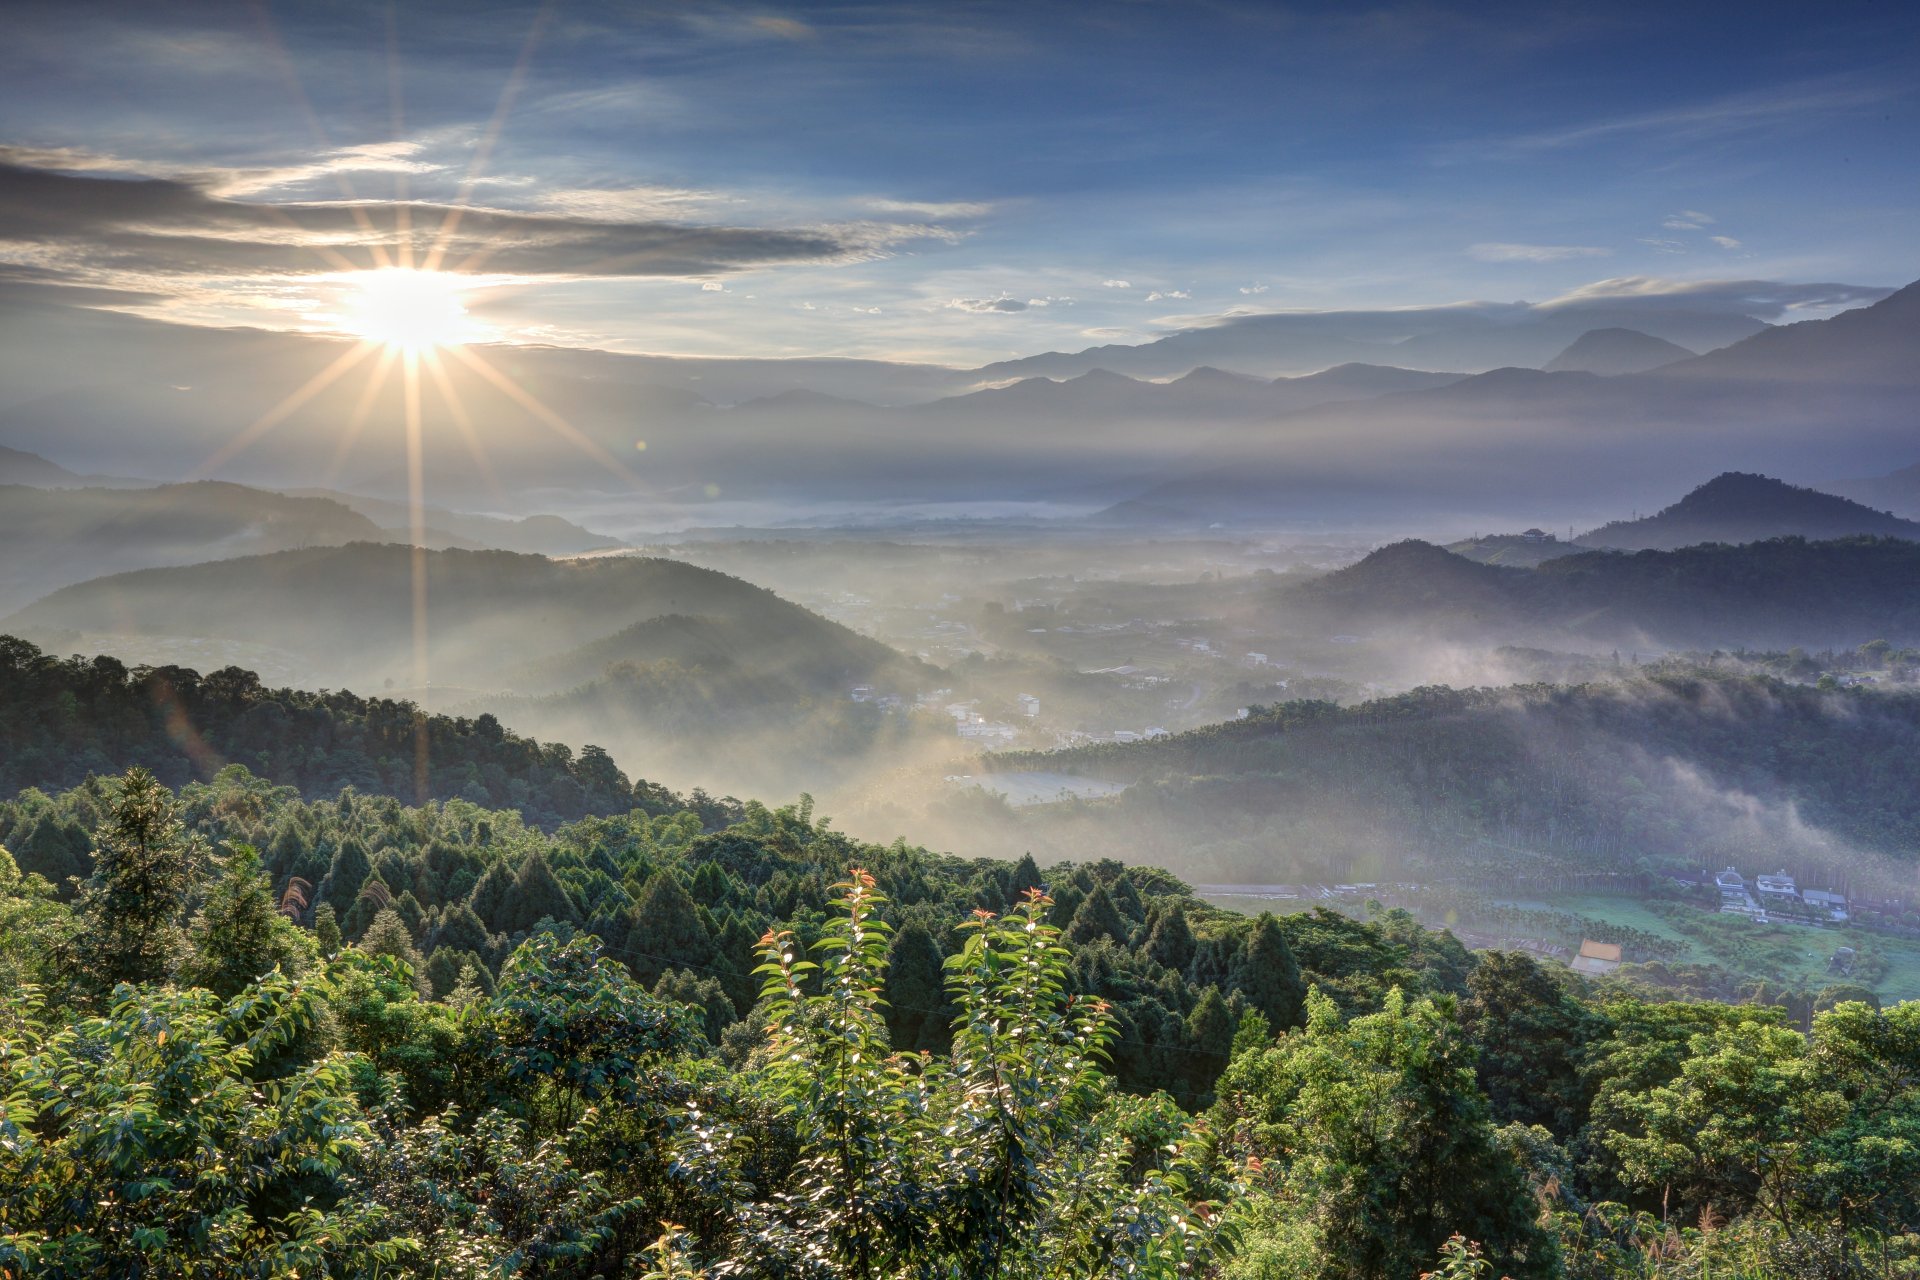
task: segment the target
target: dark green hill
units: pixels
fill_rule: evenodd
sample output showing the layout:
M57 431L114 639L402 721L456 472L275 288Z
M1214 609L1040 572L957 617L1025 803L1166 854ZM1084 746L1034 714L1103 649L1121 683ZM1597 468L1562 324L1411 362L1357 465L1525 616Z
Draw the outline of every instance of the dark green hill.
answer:
M1920 544L1893 538L1854 537L1818 542L1790 536L1742 545L1707 544L1666 551L1591 551L1549 559L1530 569L1480 564L1426 543L1410 541L1380 549L1357 564L1275 594L1279 617L1339 630L1408 638L1674 648L1854 646L1880 637L1902 645L1920 640Z
M1308 701L1256 709L1250 717L1158 740L992 757L993 767L1073 773L1131 785L1118 800L1032 818L1019 837L1039 853L1119 843L1196 878L1230 880L1441 878L1482 875L1548 877L1633 872L1643 857L1695 868L1756 863L1802 870L1817 884L1895 869L1908 882L1920 840L1920 793L1912 785L1912 762L1920 752L1920 691L1823 690L1764 677L1717 677L1700 671L1654 676L1626 667L1618 680L1571 687L1532 686L1499 690L1422 689L1349 708Z
M266 688L252 672L233 667L203 675L183 667L129 668L109 657L57 659L14 637L0 636L0 794L31 787L54 790L139 765L173 785L209 780L232 763L310 798L332 797L346 787L413 800L462 798L482 805L518 807L533 823L550 825L592 814L623 814L635 808L671 813L690 802L648 782L631 783L598 747L581 751L512 734L491 717L461 718L424 714L412 703L330 691L314 692Z
M779 654L785 666L867 682L900 659L890 650L740 579L675 561L628 556L563 561L505 552L448 550L421 552L427 676L434 684L496 689L495 672L547 662L602 641L607 645L554 666L547 683L560 688L596 674L607 661L688 656L699 645L684 643L677 653L624 652L612 637L638 623L681 615L709 620L702 639L735 656ZM22 634L71 633L209 637L289 652L305 664L313 685L413 685L415 554L405 546L357 544L116 575L65 589L15 615L7 625Z
M1789 536L1824 539L1863 535L1920 540L1920 525L1851 500L1755 474L1727 472L1707 482L1660 512L1637 520L1612 522L1575 539L1585 547L1629 550L1670 549L1708 542L1743 543Z
M335 501L311 497L294 497L234 484L208 481L139 489L0 486L0 544L8 549L0 562L0 613L11 611L48 592L104 574L387 537L375 523Z

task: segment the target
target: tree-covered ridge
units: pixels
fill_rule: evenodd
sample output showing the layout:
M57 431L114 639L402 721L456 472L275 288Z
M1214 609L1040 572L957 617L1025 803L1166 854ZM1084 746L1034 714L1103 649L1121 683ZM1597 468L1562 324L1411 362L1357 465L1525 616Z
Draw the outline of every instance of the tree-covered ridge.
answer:
M1920 794L1912 787L1912 762L1920 748L1920 694L1908 689L1824 689L1768 677L1697 672L1633 675L1589 684L1466 690L1430 687L1345 708L1322 702L1295 702L1253 709L1247 718L1152 741L993 756L994 768L1063 770L1136 785L1118 800L1056 817L1058 823L1181 823L1189 848L1266 832L1312 859L1316 846L1336 853L1356 837L1443 861L1483 839L1578 860L1584 870L1630 870L1644 857L1696 870L1714 859L1796 863L1810 875L1866 874L1869 869L1850 853L1865 849L1910 862L1920 845ZM1810 827L1831 833L1848 846L1821 851L1797 835Z
M1326 577L1280 590L1275 602L1282 618L1303 617L1346 630L1513 643L1533 640L1689 648L1854 646L1882 637L1902 646L1920 643L1920 543L1889 537L1859 536L1820 541L1785 536L1736 546L1714 543L1670 550L1588 551L1546 559L1530 569L1478 563L1416 539L1394 544Z
M508 732L489 714L468 719L426 714L411 703L338 692L265 688L252 672L231 667L204 675L181 667L131 668L110 657L57 659L13 637L0 636L0 788L9 793L31 786L60 789L135 766L146 767L171 786L210 779L230 762L310 797L335 795L344 788L413 798L464 799L482 806L512 808L537 825L551 826L592 814L698 809L714 821L737 811L737 804L677 797L653 783L629 781L604 751L590 745L577 754L563 744L543 743Z
M646 631L630 633L627 644L581 658L565 656L652 618L697 617L738 630L736 654L747 655L787 637L779 655L809 672L831 672L834 682L871 682L901 672L917 676L919 665L874 641L738 578L669 559L619 555L560 560L501 551L442 550L419 553L406 546L360 542L97 578L54 593L7 619L9 629L29 637L69 633L204 637L291 653L317 681L367 686L415 679L413 600L417 574L426 585L426 638L434 683L479 689L502 688L502 677L555 659L568 671L558 681L563 688L599 669L595 660L647 662L685 656L669 632L654 648Z
M411 809L377 796L310 804L234 771L175 796L140 771L54 798L30 793L9 806L87 819L93 863L69 901L0 853L0 979L22 996L0 1007L0 1275L757 1278L1215 1276L1230 1280L1412 1280L1420 1274L1691 1280L1711 1276L1863 1277L1920 1275L1920 1002L1882 1011L1836 991L1804 1031L1766 1007L1651 1002L1618 985L1597 989L1520 954L1473 955L1391 913L1370 926L1323 915L1254 921L1208 912L1153 871L965 861L847 841L804 809L759 810L714 833L691 814L592 819L549 835L460 801ZM444 986L397 901L377 908L357 944L342 939L329 890L309 898L246 843L277 827L412 842L416 870L444 864L461 845L491 851L544 910L497 964L465 954ZM1101 986L1133 952L1167 982L1225 957L1181 1035L1205 1066L1184 1098L1128 1076L1129 1026ZM556 915L583 907L610 865L648 874L640 948ZM775 884L794 893L791 910L734 953L698 950L712 899L733 915ZM645 977L655 947L690 963ZM737 1015L715 974L746 979ZM1143 900L1154 924L1116 939ZM383 847L373 875L399 870Z
M1586 547L1627 550L1672 549L1704 543L1742 543L1789 536L1818 540L1863 535L1914 540L1920 537L1920 525L1848 499L1756 474L1729 471L1696 488L1675 503L1648 517L1612 521L1575 539Z

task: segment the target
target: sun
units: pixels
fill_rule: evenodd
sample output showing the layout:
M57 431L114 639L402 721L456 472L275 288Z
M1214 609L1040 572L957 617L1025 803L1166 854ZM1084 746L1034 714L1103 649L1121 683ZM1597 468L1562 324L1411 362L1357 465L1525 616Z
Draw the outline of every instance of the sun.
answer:
M475 337L475 326L463 302L464 281L453 273L407 268L387 268L354 273L345 279L350 291L341 325L352 334L400 352L418 354L438 348L461 345Z

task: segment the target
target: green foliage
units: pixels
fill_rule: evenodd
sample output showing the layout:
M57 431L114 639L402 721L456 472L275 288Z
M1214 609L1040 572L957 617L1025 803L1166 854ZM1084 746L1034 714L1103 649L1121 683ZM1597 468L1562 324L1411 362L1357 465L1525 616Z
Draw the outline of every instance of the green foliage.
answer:
M256 1065L306 1032L320 1015L319 993L275 974L225 1000L208 991L119 987L108 1012L42 1031L36 1021L0 1033L0 1272L36 1276L264 1276L365 1274L405 1256L408 1244L381 1207L349 1194L354 1173L375 1138L349 1091L350 1060L328 1055L273 1078L259 1078Z
M171 794L147 771L136 767L125 775L107 821L96 835L97 852L93 873L82 886L74 908L79 928L71 943L71 970L92 992L103 995L121 983L146 983L164 979L183 956L186 941L181 922L198 848L184 829Z
M1309 1219L1315 1262L1308 1274L1343 1280L1394 1280L1414 1274L1457 1231L1486 1246L1503 1274L1518 1278L1555 1274L1553 1242L1536 1227L1533 1200L1511 1159L1495 1140L1493 1127L1474 1080L1472 1054L1448 999L1408 1001L1394 990L1380 1012L1342 1022L1332 1001L1314 992L1305 1027L1266 1050L1236 1058L1221 1082L1214 1120L1237 1157L1258 1160L1277 1200Z
M185 983L206 988L223 997L230 997L255 980L277 968L297 976L311 962L311 947L299 930L275 908L256 850L247 844L234 846L188 931L192 948L181 966L180 978Z

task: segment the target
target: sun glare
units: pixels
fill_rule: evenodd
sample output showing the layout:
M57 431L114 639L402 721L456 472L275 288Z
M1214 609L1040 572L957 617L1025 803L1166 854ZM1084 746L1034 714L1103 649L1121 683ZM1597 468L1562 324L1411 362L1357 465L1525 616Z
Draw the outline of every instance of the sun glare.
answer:
M463 282L452 273L402 268L390 268L356 273L348 281L351 291L343 320L344 327L359 337L404 352L419 353L464 343L473 337L473 323L462 300Z

